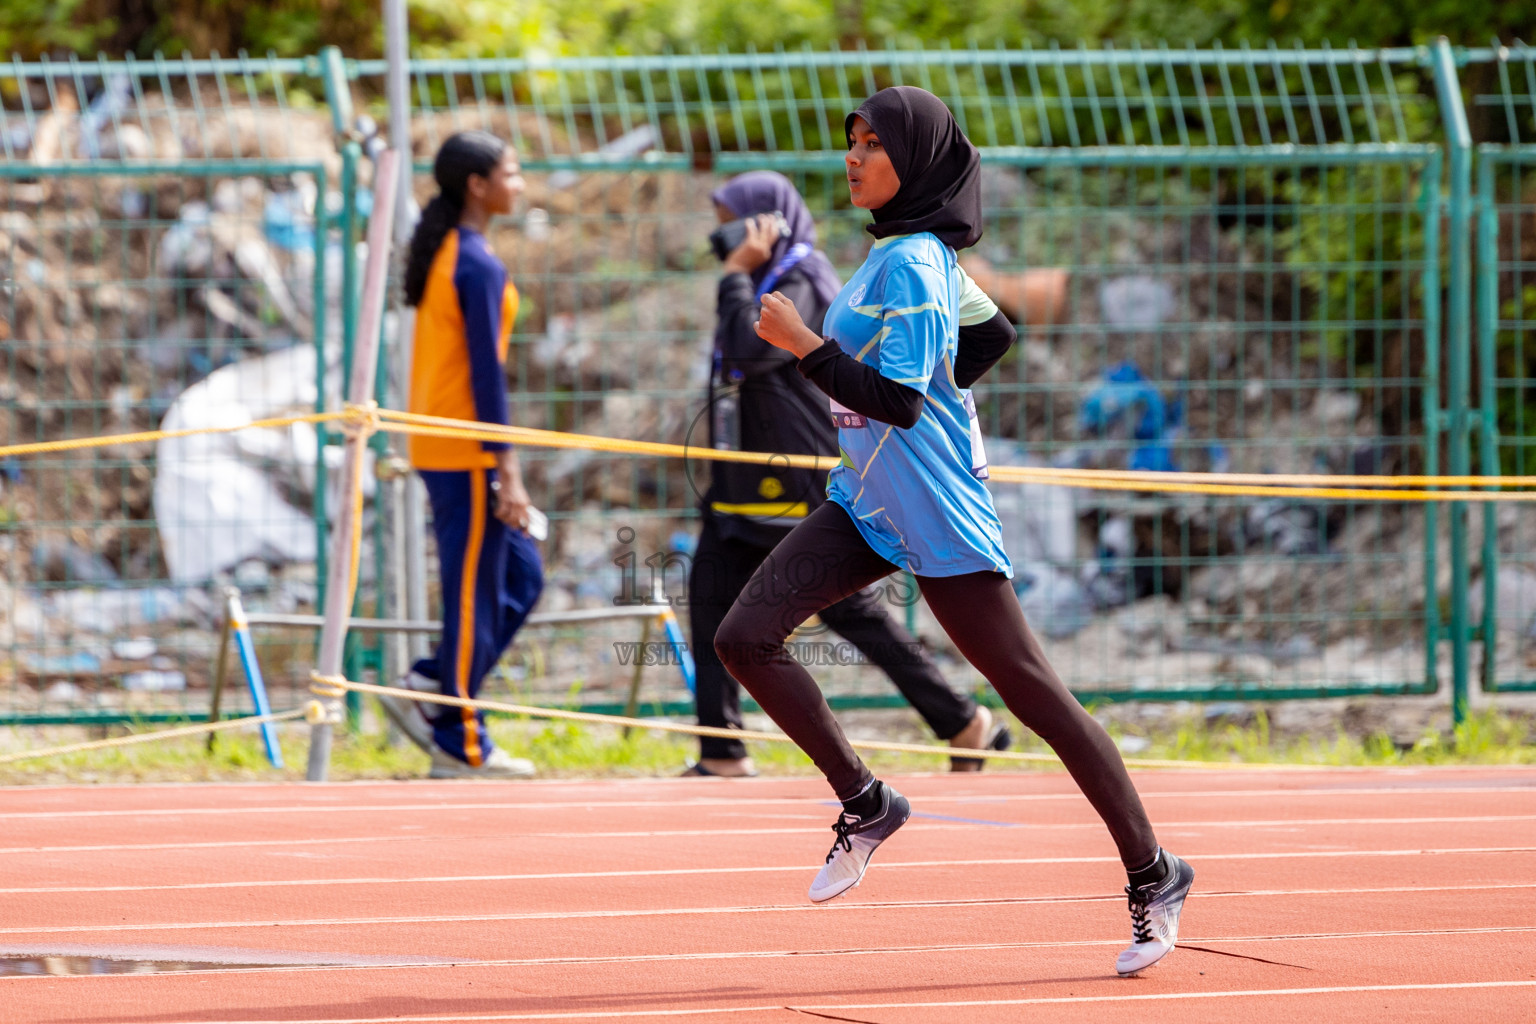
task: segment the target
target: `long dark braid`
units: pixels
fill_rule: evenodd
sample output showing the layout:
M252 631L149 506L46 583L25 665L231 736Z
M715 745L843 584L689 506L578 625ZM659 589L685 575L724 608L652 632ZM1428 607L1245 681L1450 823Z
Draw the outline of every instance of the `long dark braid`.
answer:
M413 307L420 305L432 263L448 232L457 226L462 216L468 179L471 175L488 176L504 156L508 144L492 134L477 130L456 133L445 140L435 157L433 171L439 192L423 210L410 242L409 255L404 277L404 292L406 304Z

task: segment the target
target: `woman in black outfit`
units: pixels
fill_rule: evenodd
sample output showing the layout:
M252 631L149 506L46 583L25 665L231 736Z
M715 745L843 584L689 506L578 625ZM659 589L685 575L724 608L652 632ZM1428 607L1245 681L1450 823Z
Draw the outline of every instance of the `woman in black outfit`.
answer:
M913 572L934 615L958 648L986 677L1018 718L1049 743L1108 827L1126 869L1134 942L1117 958L1117 973L1131 976L1170 952L1194 871L1180 859L1162 850L1114 742L1063 686L1029 629L1008 580L1012 573L985 478L987 469L969 389L991 352L972 358L958 336L958 326L973 302L955 255L982 236L978 154L938 97L913 87L883 89L846 118L847 172L853 204L874 213L872 251L816 326L808 326L791 303L771 293L762 299L761 337L797 358L800 371L832 398L843 459L829 477L829 499L803 520L763 563L746 590L756 601L737 600L717 632L717 646L731 672L825 774L845 809L833 827L837 838L809 893L814 901L833 898L859 882L874 850L904 823L911 811L906 799L871 774L849 745L810 674L787 655L783 641L800 620L903 567Z
M779 173L763 171L740 175L712 194L720 221L745 220L747 238L726 256L718 289L718 316L707 420L711 447L785 454L836 455L838 448L826 397L799 373L792 355L767 343L755 332L760 296L774 290L795 305L805 323L817 326L841 285L825 255L817 249L814 221L792 182ZM712 462L709 488L702 501L703 527L692 566L688 590L696 675L696 706L700 725L741 729L740 690L714 651L718 625L762 561L799 521L824 502L827 473L781 466ZM876 587L850 594L819 612L822 622L882 669L938 736L957 747L1006 749L1011 737L986 708L951 688L920 644L888 615ZM741 740L701 737L699 761L685 774L735 777L756 774ZM954 771L979 770L981 760L955 758Z

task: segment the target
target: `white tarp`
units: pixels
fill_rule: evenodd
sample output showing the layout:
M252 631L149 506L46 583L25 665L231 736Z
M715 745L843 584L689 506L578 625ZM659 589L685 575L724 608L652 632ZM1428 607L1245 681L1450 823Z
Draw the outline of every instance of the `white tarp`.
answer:
M247 559L260 558L274 563L311 562L316 559L316 533L307 498L313 489L316 448L316 428L308 423L279 428L163 439L158 443L154 506L165 557L173 582L201 583ZM161 423L164 430L241 425L255 420L314 411L316 393L315 352L311 345L296 346L225 366L180 394Z

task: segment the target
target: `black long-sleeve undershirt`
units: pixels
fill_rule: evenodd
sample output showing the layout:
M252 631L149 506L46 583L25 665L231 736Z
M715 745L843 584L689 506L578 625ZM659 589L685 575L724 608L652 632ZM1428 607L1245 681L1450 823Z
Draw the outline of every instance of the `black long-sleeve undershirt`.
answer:
M837 402L852 411L902 429L909 429L917 423L923 409L924 393L886 378L873 366L859 362L849 355L835 342L827 341L799 360L798 366L801 373Z
M798 364L800 372L841 405L855 412L906 430L916 424L921 415L924 399L922 392L884 377L876 368L853 359L838 344L827 342L801 359ZM1002 358L1017 338L1016 331L1006 316L1000 311L983 324L961 327L954 371L956 384L962 388L968 388Z
M1017 332L1007 316L999 310L991 319L980 324L959 328L958 346L954 369L955 382L962 389L970 387L990 370L1006 353L1017 339Z

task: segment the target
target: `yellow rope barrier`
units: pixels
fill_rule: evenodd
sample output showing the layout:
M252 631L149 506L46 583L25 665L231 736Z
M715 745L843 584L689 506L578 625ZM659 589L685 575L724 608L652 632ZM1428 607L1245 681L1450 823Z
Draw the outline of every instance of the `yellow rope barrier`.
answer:
M1374 476L1309 474L1232 474L1070 469L1050 467L993 466L992 480L1010 483L1030 482L1077 488L1158 493L1185 493L1224 496L1287 497L1363 501L1403 501L1536 502L1536 476L1470 476L1430 475ZM0 446L0 457L31 455L153 441L170 438L341 421L345 434L367 436L375 431L474 440L498 440L524 446L776 466L788 469L831 469L839 463L837 457L730 451L660 442L639 441L596 435L479 423L378 408L370 403L330 412L261 419L233 426L162 430ZM1467 488L1523 488L1516 491L1467 490Z
M364 461L359 450L359 456L353 460L353 473L349 485L349 496L353 505L352 509L350 538L351 554L351 571L345 608L353 607L358 587L363 535L363 507L364 503L363 484ZM344 427L349 437L357 440L360 446L366 444L369 436L379 428L380 423L378 405L371 401L363 406L348 406L347 411L349 415Z
M1128 480L1154 484L1167 481L1190 483L1211 482L1234 485L1252 484L1267 485L1279 480L1302 486L1393 487L1405 488L1452 487L1536 487L1536 476L1504 476L1394 475L1372 476L1314 474L1211 473L1122 470L1097 470L1045 467L993 467L1009 473L1043 474L1053 479L1076 477L1088 479Z
M365 441L375 432L379 430L381 425L381 412L376 401L370 401L361 405L347 404L340 413L344 421L341 430L346 437L359 437Z
M1036 482L1072 488L1160 493L1183 493L1230 496L1311 498L1362 501L1405 501L1536 502L1536 491L1422 490L1427 487L1510 486L1536 488L1536 477L1409 476L1391 477L1304 475L1173 473L993 466L990 477L997 482ZM669 443L633 441L600 436L522 427L501 426L379 409L381 431L472 440L492 440L527 446L779 466L800 469L829 469L839 464L837 457L726 451ZM1315 486L1345 483L1351 486Z
M221 731L240 727L294 720L305 716L307 708L299 708L284 712L226 720L219 722L208 722L153 732L79 743L56 747L0 755L0 764L4 764L93 750L108 749L172 738Z
M535 447L600 451L615 454L636 454L755 464L767 464L799 469L832 469L840 461L834 456L792 455L722 450L659 442L636 441L602 436L511 426L502 426L401 412L394 410L380 410L381 430L395 433L477 440L494 440Z
M331 684L327 681L330 677L323 676L316 672L312 672L309 687L309 691L316 696L330 698L340 698L345 696L347 692L345 688Z
M231 433L249 429L276 428L302 423L314 424L351 418L356 415L349 409L339 411L263 419L230 426L190 428L177 430L160 430L0 446L0 457L40 454L155 441L172 438L212 434Z
M1280 482L1267 485L1231 485L1212 483L1145 482L1096 477L1059 477L1023 467L993 467L992 479L1002 482L1037 482L1078 489L1124 491L1160 494L1199 494L1216 496L1271 497L1305 498L1367 502L1422 502L1459 501L1490 503L1536 503L1536 491L1493 491L1394 489L1372 489L1381 486L1344 488L1294 486L1284 483L1285 477L1277 474L1273 479Z
M312 684L339 690L394 697L455 707L499 712L535 718L654 730L694 736L704 736L756 742L794 743L788 735L760 731L727 729L672 722L464 698L351 681L341 676L324 676L312 673ZM856 749L925 755L1036 763L1061 764L1055 754L986 750L945 746L850 739L849 744ZM1206 768L1224 770L1309 770L1320 766L1278 763L1191 761L1123 758L1128 767L1164 769Z

